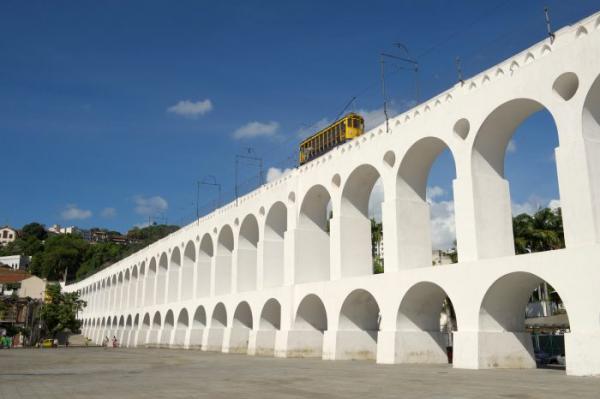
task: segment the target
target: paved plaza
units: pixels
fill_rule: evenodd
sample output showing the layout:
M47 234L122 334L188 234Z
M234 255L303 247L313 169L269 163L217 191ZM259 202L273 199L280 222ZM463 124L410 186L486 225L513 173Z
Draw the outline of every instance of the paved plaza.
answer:
M448 366L380 365L364 361L323 361L315 359L284 359L211 353L189 350L139 349L70 348L66 349L29 349L0 351L0 399L35 398L260 398L404 398L577 398L598 398L600 390L600 377L566 377L562 371L548 369L536 370L457 370Z

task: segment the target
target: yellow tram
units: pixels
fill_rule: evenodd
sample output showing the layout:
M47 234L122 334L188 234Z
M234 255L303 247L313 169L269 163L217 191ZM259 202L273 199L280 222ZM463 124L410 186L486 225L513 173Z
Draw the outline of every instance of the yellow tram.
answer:
M301 165L312 160L329 151L335 147L364 133L364 119L359 115L354 113L350 113L311 136L300 143L299 164Z

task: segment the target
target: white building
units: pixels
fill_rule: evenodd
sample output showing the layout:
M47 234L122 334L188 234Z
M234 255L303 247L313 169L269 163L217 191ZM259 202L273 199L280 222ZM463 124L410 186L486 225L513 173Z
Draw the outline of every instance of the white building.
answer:
M10 266L14 270L23 270L27 269L31 259L31 257L23 255L10 255L8 256L0 256L0 264L4 264Z
M138 252L65 289L80 292L88 305L82 313L84 334L99 342L103 337L116 335L125 346L198 347L205 350L290 357L315 356L324 359L374 359L379 363L447 363L446 337L441 330L440 317L445 302L452 304L457 323L453 338L453 368L536 368L531 337L525 328L525 309L532 291L545 281L555 288L565 304L570 327L565 339L568 375L600 375L600 306L594 295L600 285L600 44L600 13L557 31L554 40L547 39L395 117L381 125L202 218ZM542 108L555 120L559 142L555 154L566 249L515 256L513 239L510 188L503 167L508 144L519 124ZM458 263L432 267L432 236L429 205L426 199L427 178L434 161L447 149L454 161L457 177L452 180ZM382 217L385 245L385 273L373 274L371 228L368 212L369 192L380 178L383 189ZM328 203L333 216L328 223Z
M8 226L3 226L5 227L0 227L0 245L5 245L16 240L18 234L16 230Z
M45 298L45 292L47 283L45 279L42 279L36 276L32 276L28 278L21 281L21 285L18 291L18 296L22 298L29 297L33 299L42 300Z

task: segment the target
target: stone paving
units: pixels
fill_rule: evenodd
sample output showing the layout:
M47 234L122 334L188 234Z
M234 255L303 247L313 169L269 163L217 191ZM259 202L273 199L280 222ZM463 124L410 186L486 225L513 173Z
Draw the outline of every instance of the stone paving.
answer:
M600 378L588 377L567 377L559 370L458 370L446 365L379 365L364 361L323 361L315 359L283 359L203 352L190 350L144 349L63 348L59 349L30 349L0 350L0 399L35 398L245 398L403 398L528 398L600 398Z

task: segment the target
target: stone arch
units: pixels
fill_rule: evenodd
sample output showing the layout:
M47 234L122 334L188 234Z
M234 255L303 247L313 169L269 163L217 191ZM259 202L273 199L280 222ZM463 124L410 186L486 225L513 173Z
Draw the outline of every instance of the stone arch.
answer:
M133 324L136 329L139 325L139 320L140 314L136 314L134 318Z
M215 294L218 295L227 294L231 292L232 269L232 255L234 248L234 238L232 228L228 225L224 225L219 233L217 241L215 276Z
M184 308L182 309L181 309L177 319L177 327L183 327L187 328L189 325L189 316L187 311L188 310Z
M475 218L475 229L477 258L488 258L515 255L515 250L509 182L505 178L505 159L509 143L517 128L533 114L546 108L536 100L525 98L517 98L504 103L493 110L483 122L476 135L473 146L471 158L471 172L473 184L473 203ZM557 126L552 118L555 132Z
M252 312L249 304L245 300L244 302L239 303L235 310L233 320L233 328L240 328L253 329L253 323Z
M256 337L254 350L254 354L266 356L270 356L274 355L276 335L277 331L281 329L281 304L274 298L267 300L263 306L260 315L258 330L255 333Z
M204 306L200 305L201 306L198 306L194 314L193 325L194 328L202 328L206 327L206 312Z
M369 214L369 205L371 196L376 183L380 180L380 173L375 167L369 164L362 164L354 169L347 178L342 191L340 214L338 230L340 235L341 248L341 275L344 277L373 274L373 267L372 229Z
M213 311L210 323L210 327L208 332L207 345L206 350L213 351L221 351L223 347L224 330L227 326L227 312L225 306L221 301L215 307Z
M202 343L204 332L207 322L206 316L206 312L204 306L200 305L196 309L194 313L190 332L189 347L202 347Z
M158 275L157 272L157 263L156 258L152 257L149 263L148 270L145 280L144 285L144 305L151 305L155 303L155 287L157 280Z
M138 284L139 284L138 279L138 267L136 263L131 270L131 277L129 289L128 300L128 307L130 308L138 306L139 302L135 301L137 300Z
M125 323L125 319L123 315L121 315L119 319L119 324L117 325L121 328L124 327Z
M151 328L150 314L148 313L147 312L144 316L142 323L142 328L143 330L147 330Z
M600 181L596 178L592 178L592 176L600 176L600 148L598 144L600 141L600 76L598 76L593 83L585 98L582 115L582 122L583 136L585 143L584 147L586 152L587 164L589 175L588 181L590 181L591 186L592 203L594 207L594 212L595 226L600 226ZM597 238L600 235L600 231L596 231Z
M250 306L245 300L244 302L239 303L235 310L233 317L233 322L230 336L229 347L229 353L246 353L248 349L249 333L252 328L253 330L253 318Z
M339 318L338 333L336 343L336 359L375 359L377 352L377 342L380 319L380 311L378 303L372 294L366 290L362 289L356 289L349 294L344 301L341 308Z
M168 275L168 302L172 303L179 300L179 283L181 271L181 252L178 246L175 246L172 251L169 264Z
M259 231L257 219L253 214L248 214L243 220L240 227L238 239L237 258L237 291L240 292L255 290L257 285L257 248L259 237Z
M214 255L213 242L212 238L208 232L202 238L199 246L197 276L197 296L202 297L210 296L211 274L211 267L213 255Z
M537 275L527 272L513 272L502 276L494 281L486 291L479 309L479 324L480 336L478 345L480 368L536 368L536 363L533 348L533 344L530 334L525 328L526 308L533 291L546 281Z
M169 264L168 259L167 253L163 252L160 256L158 263L158 269L156 277L156 303L161 304L165 303L166 299L167 292L167 287L168 265Z
M161 319L161 315L159 311L156 311L153 317L152 322L152 328L155 329L160 329L162 325Z
M165 317L163 329L172 329L174 326L174 312L170 309L169 309L166 314Z
M328 205L331 200L331 196L326 188L321 185L315 185L309 189L305 195L301 204L298 227L296 234L296 243L295 282L300 283L330 280L330 245L329 224Z
M265 221L265 227L263 241L263 287L274 287L283 285L284 255L284 241L287 230L287 208L283 202L279 201L272 205L267 214Z
M180 310L177 320L173 337L172 346L177 347L184 347L185 343L186 336L189 325L189 316L186 308Z
M194 242L191 240L189 240L184 249L182 266L181 273L181 300L188 300L193 298L194 294L194 269L196 261L196 248Z
M227 312L225 306L221 301L215 307L212 314L211 321L211 328L223 328L227 327Z
M456 329L456 320L452 304L445 290L433 282L423 281L415 284L405 293L399 306L396 321L396 343L395 360L399 363L448 363L447 347L453 346L450 333ZM443 319L442 315L446 315L447 321L446 326L442 329L441 320ZM403 344L407 339L411 342L410 348Z
M453 168L453 176L456 176L455 170L454 157L448 145L441 139L431 136L420 139L411 146L401 160L397 175L396 186L396 213L402 221L397 223L397 240L398 254L388 254L396 258L400 269L418 266L432 266L432 252L433 234L438 232L431 229L431 207L427 197L427 185L431 169L438 158L447 150L450 155ZM393 248L395 243L390 243L386 248ZM384 232L384 237L392 235Z
M293 326L293 331L290 331L288 338L288 350L292 356L305 357L321 357L323 352L323 336L328 327L327 313L324 305L322 301L317 295L309 294L303 298L298 306Z
M279 302L274 298L270 298L264 305L261 312L260 319L259 330L279 330L281 325L281 306Z
M124 280L123 273L122 271L118 273L117 281L117 285L116 296L114 304L114 309L122 309L124 297L123 293L125 285L124 284Z

